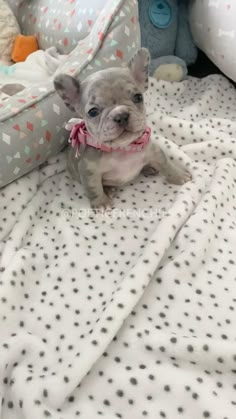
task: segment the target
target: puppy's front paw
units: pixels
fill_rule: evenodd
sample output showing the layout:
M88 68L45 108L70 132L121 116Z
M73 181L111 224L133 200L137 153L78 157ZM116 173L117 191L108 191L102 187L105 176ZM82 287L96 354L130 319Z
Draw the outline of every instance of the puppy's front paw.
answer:
M157 175L158 171L154 168L151 166L145 166L142 170L142 174L144 174L144 176L153 176Z
M111 210L113 206L112 200L105 194L102 197L95 200L91 201L91 206L95 212L103 212L107 210Z
M189 172L185 171L177 171L173 173L172 173L166 177L168 178L166 178L168 182L174 184L178 185L182 185L192 180L192 176Z
M111 200L115 197L117 189L115 187L109 186L104 186L104 191L106 195L107 195L110 200Z

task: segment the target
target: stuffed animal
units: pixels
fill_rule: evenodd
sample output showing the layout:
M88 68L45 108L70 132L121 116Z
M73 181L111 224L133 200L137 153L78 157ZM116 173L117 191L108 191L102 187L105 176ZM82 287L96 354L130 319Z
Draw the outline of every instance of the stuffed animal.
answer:
M186 77L188 71L187 67L195 62L197 57L197 49L194 44L189 25L188 14L188 6L189 0L138 0L139 10L139 18L141 30L141 45L149 49L151 56L151 64L150 69L151 75L158 79L173 81L180 81Z
M19 35L15 38L15 40L12 51L11 57L13 62L21 62L25 61L28 56L39 49L36 37L28 35L29 36Z

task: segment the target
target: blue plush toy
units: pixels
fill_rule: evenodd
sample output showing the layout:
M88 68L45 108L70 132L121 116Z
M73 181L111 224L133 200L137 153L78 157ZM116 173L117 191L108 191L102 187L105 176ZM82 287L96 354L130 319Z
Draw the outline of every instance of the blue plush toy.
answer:
M194 63L197 57L197 49L194 44L189 25L188 16L188 12L189 0L138 0L139 8L139 18L141 30L141 42L142 46L148 48L152 58L150 70L151 75L159 79L173 81L179 81L185 78L187 74L187 66Z

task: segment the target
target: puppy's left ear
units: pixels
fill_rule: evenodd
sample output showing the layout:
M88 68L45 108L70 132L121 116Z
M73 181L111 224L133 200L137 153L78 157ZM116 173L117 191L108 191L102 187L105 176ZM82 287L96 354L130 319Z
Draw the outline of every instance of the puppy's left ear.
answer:
M65 74L60 74L55 77L54 81L54 85L55 89L64 102L68 108L74 112L76 111L76 106L78 109L79 101L80 103L81 87L79 81L73 77Z
M150 55L149 51L145 48L140 48L136 53L131 60L128 65L129 68L133 77L142 90L142 91L146 91L148 87L149 66L150 64Z

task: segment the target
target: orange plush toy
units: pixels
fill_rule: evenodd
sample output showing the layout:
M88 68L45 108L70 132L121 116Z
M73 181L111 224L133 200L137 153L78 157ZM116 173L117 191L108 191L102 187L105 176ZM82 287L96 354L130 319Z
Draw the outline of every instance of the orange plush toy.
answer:
M39 49L36 37L34 36L29 36L20 35L16 36L13 48L11 57L14 62L22 62L32 53L38 50Z

